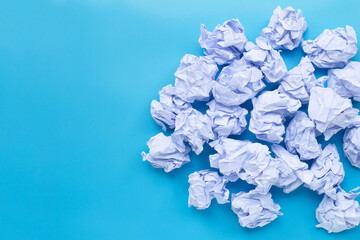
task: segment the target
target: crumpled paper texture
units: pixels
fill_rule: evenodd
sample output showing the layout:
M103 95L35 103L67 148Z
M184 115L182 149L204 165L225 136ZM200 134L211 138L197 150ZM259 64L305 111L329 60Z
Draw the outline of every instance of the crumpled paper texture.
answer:
M301 107L301 102L298 100L290 98L287 94L281 93L277 90L272 91L266 91L262 93L256 98L252 99L253 106L253 110L251 112L251 116L249 126L249 130L256 135L256 138L262 140L267 141L273 143L280 143L283 139L283 135L285 132L284 122L284 118L293 114Z
M263 29L260 34L264 37L268 39L271 45L275 49L282 49L280 48L291 50L299 46L303 39L303 34L306 30L308 25L304 18L300 9L296 12L292 7L289 7L282 9L279 5L274 11L269 23L268 26Z
M358 193L352 192L358 190L357 188L353 190L348 193L340 189L333 198L328 197L330 196L325 195L319 206L316 210L316 217L319 223L316 227L327 229L328 233L335 233L350 229L354 227L359 225L360 219L360 208L359 203L354 199L360 194Z
M218 72L218 68L215 62L211 58L206 56L202 56L198 57L190 54L186 54L181 60L180 65L175 74L175 94L180 98L186 102L191 103L195 101L205 101L209 100L210 95L214 82L216 73Z
M210 57L219 65L227 64L233 61L234 59L239 58L244 50L244 46L247 41L244 28L241 24L238 19L232 19L227 21L222 25L216 26L212 33L208 31L205 25L201 24L201 34L199 40L200 45L204 50L205 55Z
M171 136L172 140L180 151L184 151L186 148L184 142L188 142L194 152L198 155L202 152L203 148L203 144L214 138L215 136L212 130L211 121L209 117L194 109L191 108L186 110L179 113L176 118L175 123L175 130Z
M265 76L265 80L268 82L276 82L280 80L287 72L287 68L284 61L279 52L273 49L270 44L268 40L262 37L256 39L256 45L251 42L247 42L245 46L246 51L243 58L251 63L257 67L261 69L261 70Z
M351 125L346 130L344 134L343 141L343 149L346 156L354 167L360 168L360 116L357 116L357 117Z
M315 69L312 64L308 57L303 57L298 65L292 69L280 80L279 92L288 94L291 98L297 99L301 101L301 103L308 103L311 89L316 86L323 87L325 82L326 78L322 78L316 79L314 73Z
M222 177L218 175L218 173L213 171L207 170L203 170L201 171L195 172L189 175L188 183L190 184L189 189L188 207L193 206L200 210L205 209L209 207L213 198L215 198L219 204L223 204L228 203L229 194L229 190L225 188L226 184L228 181Z
M153 118L156 123L161 126L161 127L165 132L167 129L166 125L171 129L175 128L175 119L178 113L184 110L191 108L191 104L187 103L175 95L175 90L173 86L168 85L159 91L160 101L153 100L151 103L151 109L150 111Z
M239 178L247 182L256 186L259 191L264 192L268 192L272 185L273 185L278 181L279 171L277 168L277 162L270 156L270 152L268 147L259 143L253 143L249 141L243 141L227 138L221 138L210 143L210 146L214 148L218 153L209 156L211 167L216 168L229 180L233 182L237 181Z
M239 105L252 98L255 97L258 92L262 90L265 86L264 82L262 81L263 75L260 69L249 62L243 58L238 60L234 60L231 64L223 68L219 75L215 84L212 91L213 95L217 102L221 103L228 106L234 106Z
M315 40L307 40L302 42L302 46L303 50L309 58L317 67L322 68L329 68L344 67L348 60L356 55L358 49L357 45L357 41L356 34L354 30L351 26L346 26L346 32L344 28L337 28L333 30L325 29L323 33L318 36Z
M234 213L238 216L239 222L242 227L253 228L258 227L262 227L266 225L276 219L278 216L283 214L280 211L280 206L272 201L272 196L269 192L263 193L253 190L247 193L245 192L240 192L236 194L232 194L231 203L231 207Z
M189 153L191 148L185 147L181 152L177 147L170 136L166 136L161 132L150 139L147 143L149 149L149 153L142 152L143 161L149 161L153 167L158 168L163 168L165 172L169 172L177 168L179 168L186 163L190 162Z
M309 187L312 190L316 191L320 194L324 193L331 197L335 194L335 188L343 181L345 174L344 170L343 165L340 160L339 154L335 145L333 144L328 144L323 150L320 156L315 160L310 169L310 171L313 175L312 181L307 182L305 186Z
M308 112L309 116L316 124L316 128L319 132L324 134L324 139L327 141L335 134L342 129L348 127L358 114L359 110L352 107L351 100L343 98L334 92L334 90L330 88L315 87L311 89L310 99L308 107Z
M288 151L294 154L298 153L301 160L309 160L317 158L321 153L321 148L316 138L315 127L315 123L309 119L305 112L298 111L288 125L286 129L286 133L284 142Z
M271 145L271 149L275 156L275 161L277 161L277 167L279 171L279 178L275 186L282 188L284 193L289 193L295 190L303 184L303 180L307 178L311 178L312 175L309 173L307 163L301 162L298 156L290 153L284 148L282 146L275 144Z
M333 89L336 93L342 97L347 98L353 97L354 101L360 101L360 62L350 61L350 63L346 65L343 69L331 69L328 71L327 84L328 87Z
M353 166L360 168L360 121L359 110L353 107L350 98L360 102L360 62L349 60L358 53L357 40L354 29L349 26L332 30L327 29L314 40L303 40L303 35L308 27L300 9L296 12L291 6L284 9L277 7L274 11L269 23L261 32L255 43L248 41L243 27L238 19L232 19L217 27L211 32L202 24L199 42L206 56L197 57L188 53L183 57L175 74L175 84L164 87L159 93L160 99L151 102L151 114L156 123L160 125L163 130L174 129L170 137L161 133L148 140L149 153L142 152L143 160L149 162L155 167L168 172L180 167L190 161L189 153L192 149L198 156L203 150L204 144L208 143L217 152L209 157L210 166L214 169L197 171L189 175L189 192L188 205L200 209L208 209L214 197L220 205L229 202L229 191L226 187L228 182L244 181L254 186L253 190L232 195L231 208L238 217L241 225L248 228L262 227L277 218L280 213L280 206L273 201L269 190L274 186L280 188L285 193L290 193L302 185L325 196L315 213L319 222L317 226L325 229L329 232L339 232L360 225L360 206L355 199L358 194L352 191L348 193L340 188L345 174L336 146L329 143L323 150L316 138L323 133L325 142L341 130L345 130L343 147L345 154ZM305 54L298 65L288 72L282 54L299 46L300 41ZM246 137L247 117L248 111L239 105L247 106L250 99L253 105L248 128L260 140L271 143L271 153L268 146L260 143L238 140ZM316 79L315 68L330 68L327 75ZM204 101L208 107L205 114L194 108L205 109L197 101ZM302 105L308 109L307 113L298 111ZM286 123L285 147L279 144L283 141Z
M226 106L220 103L216 102L216 100L212 100L207 104L209 108L205 113L210 117L212 129L215 135L215 138L222 137L226 137L230 135L240 135L246 128L247 123L246 116L249 112L244 108L239 107L241 106Z

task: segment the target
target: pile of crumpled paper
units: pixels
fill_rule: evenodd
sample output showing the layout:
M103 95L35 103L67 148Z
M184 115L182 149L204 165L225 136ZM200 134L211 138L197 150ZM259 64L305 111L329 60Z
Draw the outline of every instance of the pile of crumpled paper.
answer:
M284 9L277 7L274 11L269 23L261 32L255 43L248 41L243 25L235 18L215 27L212 33L202 24L199 42L206 56L197 56L186 54L181 60L180 65L175 74L175 86L169 85L159 91L160 99L151 101L151 116L164 130L173 129L170 137L160 133L148 140L149 153L142 153L143 159L150 162L155 168L163 168L167 173L189 162L189 152L201 153L206 142L218 153L209 156L210 166L214 169L195 172L189 175L189 197L188 204L199 209L207 209L214 197L220 205L229 202L229 191L226 187L226 183L242 180L256 187L251 191L231 194L231 207L243 227L253 228L266 225L281 215L280 206L274 202L269 191L272 186L281 187L285 193L290 193L302 185L324 196L316 211L316 217L319 222L317 226L326 229L329 233L342 231L360 225L360 205L355 199L358 195L355 189L349 192L344 191L340 186L345 176L345 172L335 145L329 144L322 149L316 138L323 134L326 141L344 128L343 150L353 166L360 168L360 118L357 109L353 108L351 98L355 101L360 101L360 62L349 61L358 52L355 30L349 26L332 30L325 29L315 40L303 40L303 34L308 26L300 9L296 12L291 6ZM288 71L278 49L292 50L300 45L306 55L296 67ZM260 143L236 140L233 136L242 134L247 126L257 139L271 143L271 148ZM206 101L208 108L205 115L191 106L195 101ZM317 79L314 74L315 68L328 68L328 75ZM261 91L266 87L266 83L278 83L278 89L271 91ZM250 112L240 105L251 99L253 108ZM307 105L307 112L299 111L301 105ZM287 119L289 122L286 128L284 124ZM250 121L245 120L250 113Z

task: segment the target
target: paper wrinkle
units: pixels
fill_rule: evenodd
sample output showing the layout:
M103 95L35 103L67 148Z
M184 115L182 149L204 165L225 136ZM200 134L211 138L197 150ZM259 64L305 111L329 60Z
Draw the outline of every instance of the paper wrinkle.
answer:
M193 108L190 108L181 112L176 116L175 125L175 130L171 136L179 151L184 151L186 147L184 142L188 142L194 152L198 155L202 152L203 148L203 144L211 139L214 139L215 136L212 130L211 121L209 116L205 115Z
M324 134L325 141L329 140L332 136L342 129L348 127L358 114L359 110L354 108L352 108L352 104L350 99L343 98L334 92L334 90L330 88L315 87L311 89L308 110L309 117L315 122L316 128L319 132Z
M360 168L360 116L357 116L357 117L351 125L349 125L349 128L345 131L343 139L343 149L346 156L350 162L354 167Z
M263 75L260 69L243 58L238 60L234 60L231 64L223 68L219 75L215 84L212 91L213 95L217 102L221 103L228 106L234 106L239 105L252 98L255 97L258 92L262 90L265 86L264 82L262 81Z
M178 113L184 110L191 108L190 104L185 102L181 99L175 95L175 90L172 85L168 85L159 91L160 101L153 100L151 103L151 109L150 111L153 118L156 123L161 126L161 127L165 132L167 129L166 125L171 129L175 128L175 119Z
M173 169L179 168L190 161L189 155L190 149L189 147L184 147L183 151L179 151L176 145L172 140L171 136L165 136L162 132L153 137L146 143L149 148L149 153L142 152L143 161L149 161L153 167L158 168L163 168L165 172L169 172L175 170Z
M315 123L309 119L305 112L298 111L288 125L286 129L286 133L284 142L286 147L289 152L294 154L298 153L301 160L309 160L317 158L321 153L321 147L318 142L316 138L315 129Z
M210 57L219 65L231 63L234 59L239 58L244 50L244 46L247 41L244 28L241 24L238 19L232 19L227 21L222 25L217 25L212 33L208 31L205 25L201 24L201 34L199 39L199 43L202 48L204 48L204 54Z
M255 190L252 190L247 193L245 192L240 192L236 194L232 194L231 203L231 207L234 213L238 216L239 222L242 227L253 228L258 227L262 227L266 225L276 219L278 216L283 214L279 211L281 207L272 200L272 196L269 192L265 193L262 193Z
M319 206L316 210L316 217L319 223L316 227L327 229L328 233L335 233L350 229L354 227L359 225L360 219L360 208L359 203L354 199L360 194L351 191L348 193L341 189L339 189L334 197L330 198L329 196L325 195Z
M265 76L265 80L268 82L276 82L280 80L287 72L287 68L284 61L279 52L273 49L267 39L263 38L264 37L260 37L256 39L257 45L251 42L247 42L245 46L246 51L243 58L251 63L257 67L261 69L261 70Z
M206 56L202 56L198 57L190 54L186 54L181 60L180 65L175 74L175 94L184 101L190 103L196 101L205 101L209 100L211 90L215 81L215 76L218 71L218 68L216 64L211 58Z
M268 39L271 45L275 49L282 49L280 48L291 50L299 46L303 39L303 34L306 30L308 25L304 18L300 9L296 12L292 7L289 7L282 9L279 5L274 11L269 23L268 26L263 29L260 34L264 37Z
M305 163L300 161L299 156L289 153L286 149L279 145L274 144L270 147L275 156L275 161L277 161L277 167L279 171L279 178L275 186L282 188L284 193L289 193L295 190L303 184L303 179L311 175L308 170L308 165Z
M326 29L314 40L307 40L302 42L302 46L303 50L315 65L320 68L329 68L344 67L348 60L356 55L358 49L357 45L357 41L356 34L354 30L351 26L346 26L346 32L344 28L337 28L333 30Z
M270 152L268 147L259 143L253 143L249 141L243 141L227 138L221 138L210 143L210 146L214 148L218 153L209 156L211 167L216 168L229 180L233 182L237 181L239 178L257 187L258 191L264 192L268 192L272 186L278 181L279 173L277 162L270 156Z
M206 113L210 118L211 126L216 138L221 137L226 137L230 135L240 135L246 128L247 123L246 116L249 112L244 108L239 107L241 106L226 106L220 103L216 102L216 100L212 100L207 104L209 108Z
M229 202L228 197L229 199L229 190L225 188L226 184L229 181L222 177L216 172L208 170L198 171L193 173L189 175L188 183L190 184L189 189L188 207L193 206L200 210L205 209L209 207L213 198L215 198L219 204L224 204Z
M328 87L333 89L336 93L342 97L347 98L352 98L356 101L360 101L360 62L351 61L342 69L331 69L328 71L327 84Z
M326 78L322 78L316 79L314 73L315 69L312 64L308 57L303 57L298 65L289 71L280 81L279 92L288 94L292 98L300 100L303 103L308 103L311 89L316 86L323 87L325 82Z
M331 197L336 193L335 188L343 181L345 174L344 170L343 165L340 161L339 154L335 145L333 144L328 144L323 150L320 156L315 160L310 169L310 172L314 175L310 182L309 182L304 185L312 190L313 190L318 192L319 195L324 193Z
M272 91L266 91L257 97L252 99L253 106L253 110L251 112L251 116L249 126L249 130L256 135L256 139L267 141L273 143L280 143L283 139L283 135L285 132L285 128L283 124L285 117L293 115L301 106L301 102L288 96L287 94L281 93L277 90Z

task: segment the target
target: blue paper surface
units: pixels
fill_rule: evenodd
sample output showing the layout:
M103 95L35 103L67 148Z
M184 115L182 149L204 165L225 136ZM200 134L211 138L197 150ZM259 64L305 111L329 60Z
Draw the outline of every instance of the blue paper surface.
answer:
M191 162L167 175L162 169L155 169L147 162L143 162L140 153L148 150L145 142L162 130L150 116L150 101L158 98L158 90L169 84L174 84L174 74L184 54L204 55L198 43L201 22L211 29L229 19L238 18L243 25L249 40L254 42L269 21L276 6L300 8L308 24L304 39L314 39L325 30L350 25L360 34L360 1L305 0L298 2L280 0L276 1L202 0L198 1L132 0L13 0L2 1L0 11L0 177L0 239L47 239L157 239L235 239L322 239L357 239L360 234L360 226L338 234L329 235L324 229L316 229L315 212L323 197L302 186L290 194L284 194L281 189L274 188L270 191L274 202L280 205L283 215L263 228L245 229L240 226L229 204L213 204L202 212L188 206L188 174L211 167L206 156L216 153L205 144L204 151L198 156L191 154ZM342 148L342 130L328 141L336 144L346 175L342 185L347 192L360 185L360 170L352 166L345 157ZM281 53L289 70L296 66L304 54L299 47L291 52L285 50ZM252 187L243 182L229 183L229 189L233 194L242 191L248 192ZM238 139L258 141L247 129ZM323 69L315 72L318 77L327 74ZM352 60L360 61L358 53ZM318 142L326 146L321 136ZM206 110L200 103L196 108ZM360 108L360 103L354 102L356 108ZM243 105L250 109L251 103Z

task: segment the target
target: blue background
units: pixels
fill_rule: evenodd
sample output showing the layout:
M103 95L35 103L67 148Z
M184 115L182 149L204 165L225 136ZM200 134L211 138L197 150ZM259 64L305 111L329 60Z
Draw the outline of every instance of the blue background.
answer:
M253 41L267 24L276 6L285 7L289 5L302 9L309 26L304 39L314 39L326 28L330 29L352 25L360 36L360 1L304 0L292 5L291 1L267 1L211 0L203 1L129 0L125 1L105 0L22 0L1 1L0 5L0 239L195 239L357 239L360 235L360 227L338 234L327 234L325 230L316 228L315 210L323 197L302 187L288 196L275 188L271 190L275 202L279 203L284 215L265 227L251 230L240 227L228 204L222 205L213 204L208 210L200 211L187 207L187 175L194 171L209 168L207 154L214 152L207 146L200 156L191 155L192 162L169 174L153 168L141 158L140 151L147 150L146 141L161 130L153 121L149 112L151 100L158 98L158 91L164 86L174 82L173 74L176 70L180 60L185 53L201 55L202 51L197 42L202 22L211 29L229 19L238 17L246 30L246 35ZM353 168L344 157L341 146L342 131L330 141L336 142L344 164L346 176L342 185L345 190L350 190L360 185L360 170ZM284 51L282 55L289 69L298 64L303 52L298 49L292 52ZM232 192L252 189L247 184L240 182L229 186ZM252 135L248 132L240 137L253 139ZM325 71L316 71L317 76L321 76ZM359 53L354 59L360 60Z

